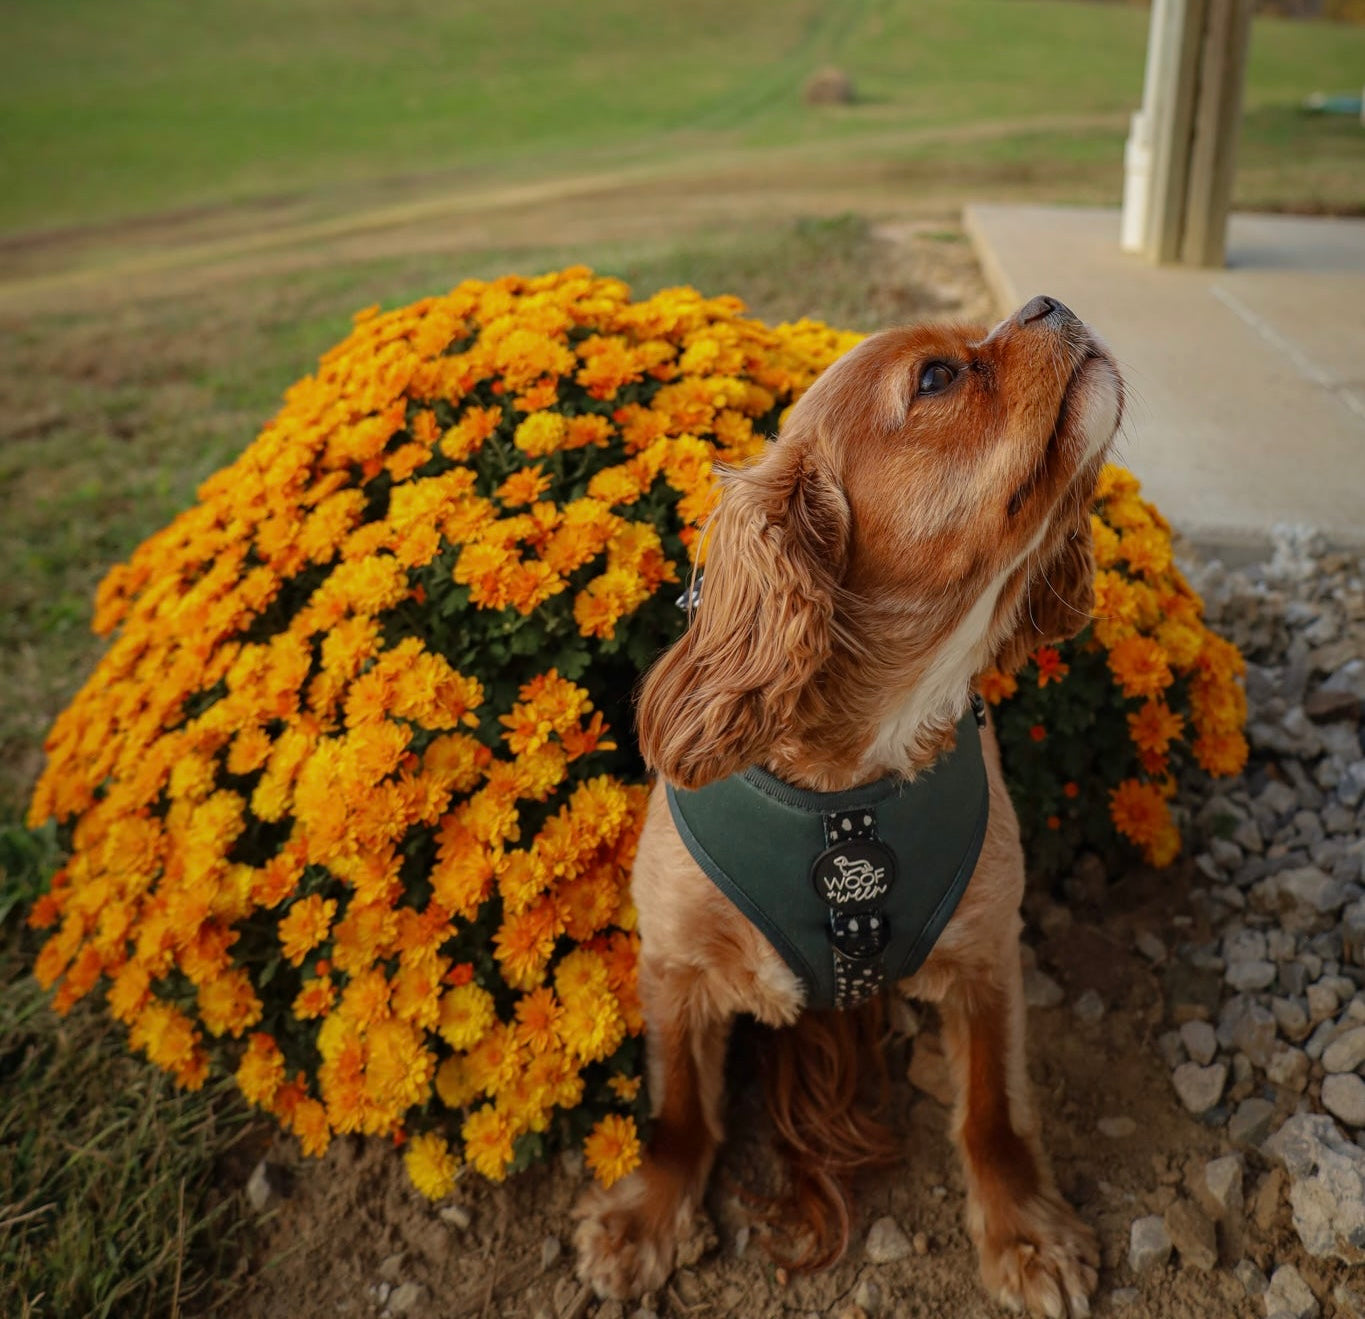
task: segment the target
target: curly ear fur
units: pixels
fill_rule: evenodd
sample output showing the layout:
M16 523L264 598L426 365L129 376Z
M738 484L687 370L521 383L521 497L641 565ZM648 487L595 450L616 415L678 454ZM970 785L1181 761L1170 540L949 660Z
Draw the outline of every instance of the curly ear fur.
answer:
M830 654L835 595L844 562L849 531L849 511L842 493L809 453L779 442L754 466L728 474L717 510L709 521L703 597L685 635L649 670L641 690L637 718L640 745L647 763L675 785L694 789L746 767L791 731L801 695Z
M1089 621L1093 610L1095 565L1088 499L1072 525L1049 557L1033 565L1028 577L1025 600L1020 605L1015 627L998 649L994 667L1005 673L1014 673L1026 663L1030 654L1040 646L1065 640L1077 634Z

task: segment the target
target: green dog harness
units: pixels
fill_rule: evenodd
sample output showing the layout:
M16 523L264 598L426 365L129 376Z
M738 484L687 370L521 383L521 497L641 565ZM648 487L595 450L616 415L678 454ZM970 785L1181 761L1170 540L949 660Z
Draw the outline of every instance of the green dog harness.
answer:
M975 868L988 820L988 789L978 725L985 719L977 699L958 727L957 747L912 781L894 776L839 793L815 793L789 785L761 768L751 768L695 791L666 788L672 818L692 857L728 898L761 931L805 987L807 1008L851 1008L875 994L885 983L909 976L922 964L956 908Z

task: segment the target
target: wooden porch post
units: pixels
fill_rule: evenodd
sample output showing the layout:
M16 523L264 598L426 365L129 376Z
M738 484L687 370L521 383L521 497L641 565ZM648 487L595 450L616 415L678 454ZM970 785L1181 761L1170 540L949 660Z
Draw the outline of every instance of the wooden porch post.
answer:
M1145 127L1151 142L1151 167L1141 251L1150 262L1211 266L1223 265L1253 0L1162 0L1153 7L1144 98Z

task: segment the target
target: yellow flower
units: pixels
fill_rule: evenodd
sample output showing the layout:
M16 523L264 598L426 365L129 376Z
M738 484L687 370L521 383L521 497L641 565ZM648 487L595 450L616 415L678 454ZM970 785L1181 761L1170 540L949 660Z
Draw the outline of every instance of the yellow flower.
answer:
M495 1019L493 996L477 985L471 983L450 989L441 999L438 1030L443 1040L453 1048L463 1050L473 1047L485 1034Z
M517 426L514 436L515 446L534 458L554 453L563 446L568 430L567 420L561 414L549 412L533 412Z
M458 1162L444 1139L435 1133L423 1133L412 1138L407 1144L404 1154L404 1163L413 1186L426 1198L433 1201L442 1199L450 1193L455 1184Z
M464 1107L480 1093L466 1058L460 1055L455 1055L444 1060L437 1069L434 1082L437 1095L445 1106L452 1109Z
M466 1159L477 1171L493 1181L504 1181L513 1158L513 1130L509 1118L492 1105L487 1105L476 1110L467 1117L462 1125L461 1134L464 1141Z
M256 1032L251 1038L238 1066L235 1078L239 1088L248 1102L263 1107L268 1105L284 1078L284 1059L271 1035Z
M633 1118L609 1112L595 1126L583 1143L585 1161L601 1185L608 1187L637 1168L641 1160L640 1142Z

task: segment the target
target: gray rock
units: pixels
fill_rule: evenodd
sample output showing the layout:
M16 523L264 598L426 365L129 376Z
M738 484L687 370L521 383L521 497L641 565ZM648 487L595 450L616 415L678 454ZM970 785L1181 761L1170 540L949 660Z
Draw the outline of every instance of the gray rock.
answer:
M1194 1115L1202 1114L1214 1106L1222 1096L1227 1081L1228 1069L1227 1064L1219 1062L1205 1067L1191 1061L1178 1066L1172 1075L1173 1084L1185 1108Z
M1318 1024L1303 1047L1306 1054L1313 1062L1319 1062L1328 1044L1330 1044L1338 1032L1338 1028L1334 1020L1329 1018Z
M876 1279L871 1277L863 1277L859 1282L853 1294L853 1303L872 1319L879 1315L882 1311L885 1299L882 1287Z
M1243 1259L1235 1267L1233 1271L1235 1276L1242 1285L1248 1296L1259 1296L1264 1294L1269 1285L1267 1277L1261 1269L1251 1259Z
M1141 1298L1141 1293L1137 1288L1126 1287L1115 1289L1109 1293L1109 1301L1111 1306L1116 1309L1125 1309L1137 1303Z
M562 1249L562 1243L556 1235L547 1235L542 1242L540 1250L540 1265L543 1272L552 1268L560 1256Z
M1106 1009L1102 997L1093 989L1086 989L1077 999L1073 1005L1072 1009L1077 1018L1083 1023L1092 1025L1098 1023L1104 1016Z
M1360 700L1365 701L1365 660L1358 658L1349 658L1321 684L1320 690L1331 692L1347 692L1353 694Z
M1297 807L1298 801L1297 795L1289 785L1279 780L1271 780L1255 800L1271 818L1286 816Z
M1275 982L1277 974L1277 967L1269 960L1248 960L1231 963L1225 972L1224 979L1231 987L1240 992L1247 992L1265 989Z
M1268 1135L1275 1110L1274 1104L1260 1097L1251 1097L1241 1101L1228 1122L1228 1135L1233 1144L1240 1146L1259 1146Z
M388 1309L394 1314L405 1314L415 1312L423 1301L424 1290L420 1284L408 1281L394 1288L388 1299Z
M1317 916L1326 917L1337 911L1345 904L1347 897L1344 886L1312 865L1281 873L1278 877L1282 903L1286 898L1299 908L1306 909Z
M1290 1196L1295 1228L1308 1253L1318 1256L1334 1256L1350 1264L1361 1259L1365 1246L1365 1150L1345 1138L1331 1118L1319 1115L1300 1114L1290 1118L1262 1148L1266 1156L1282 1164L1291 1177Z
M1131 1117L1120 1115L1121 1116L1104 1117L1098 1120L1097 1127L1100 1133L1111 1139L1122 1139L1134 1135L1137 1129L1137 1124Z
M1268 941L1265 933L1255 928L1241 928L1224 936L1222 943L1222 954L1228 964L1250 960L1254 961L1265 960L1268 955Z
M1136 1219L1130 1227L1129 1267L1134 1274L1140 1276L1152 1269L1164 1265L1170 1257L1172 1242L1168 1229L1162 1217L1153 1215Z
M1294 998L1278 997L1271 1001L1271 1009L1280 1033L1295 1044L1308 1037L1311 1028L1309 1016L1304 1006Z
M1267 1315L1287 1314L1297 1319L1313 1319L1321 1313L1319 1303L1294 1265L1284 1264L1275 1269L1264 1297Z
M876 1220L869 1229L865 1247L867 1258L874 1264L887 1264L907 1258L912 1252L912 1244L893 1217L885 1216Z
M1277 980L1279 989L1285 994L1297 997L1304 995L1309 979L1307 971L1303 963L1296 961L1282 963L1278 969Z
M1245 852L1260 855L1264 850L1264 842L1261 830L1255 818L1248 817L1237 825L1230 835L1231 841L1235 843Z
M1167 947L1160 937L1151 931L1143 930L1138 933L1135 938L1135 945L1138 951L1152 963L1158 965L1164 962L1168 955Z
M1340 1001L1335 985L1319 982L1309 986L1306 995L1309 1018L1311 1023L1315 1025L1336 1015L1340 1007Z
M1355 807L1365 796L1365 759L1359 759L1348 764L1342 773L1337 786L1338 797L1346 806Z
M1235 872L1243 861L1243 853L1241 848L1234 842L1229 839L1215 838L1210 841L1208 850L1219 869L1225 872Z
M1350 1127L1365 1128L1365 1081L1353 1073L1328 1075L1322 1083L1321 1096L1323 1107Z
M1333 1290L1333 1299L1338 1308L1338 1319L1365 1319L1365 1293L1347 1286L1345 1283L1338 1283Z
M1241 1157L1234 1155L1226 1155L1208 1162L1204 1170L1204 1181L1213 1216L1219 1221L1234 1221L1240 1217L1244 1206L1243 1167Z
M463 1204L453 1203L441 1206L438 1212L439 1218L444 1222L462 1231L469 1227L472 1220L470 1212Z
M1303 1050L1295 1048L1282 1048L1274 1054L1266 1068L1267 1079L1276 1085L1301 1093L1306 1089L1310 1071L1310 1061Z
M1042 1008L1050 1008L1058 1005L1066 998L1063 989L1057 981L1043 972L1034 967L1025 969L1023 973L1023 985L1025 1002L1029 1007Z
M1172 1069L1186 1060L1186 1052L1179 1033L1173 1030L1164 1032L1156 1038L1157 1049L1168 1068Z
M1266 931L1266 956L1271 960L1278 962L1285 962L1292 959L1297 949L1297 938L1290 932L1277 927Z
M277 1199L287 1195L289 1190L288 1175L283 1168L263 1158L257 1164L250 1175L245 1188L246 1199L256 1213L263 1213L275 1203Z
M1180 1040L1191 1059L1201 1065L1207 1065L1212 1062L1217 1050L1217 1039L1215 1031L1209 1023L1197 1020L1184 1023L1181 1027L1179 1033Z
M1244 1052L1256 1066L1265 1068L1276 1044L1276 1024L1273 1014L1247 995L1241 993L1225 1004L1219 1020L1218 1035L1219 1043L1226 1048L1237 1048Z
M1354 1027L1335 1037L1324 1049L1321 1058L1324 1069L1329 1073L1340 1073L1353 1072L1365 1062L1365 1027Z

